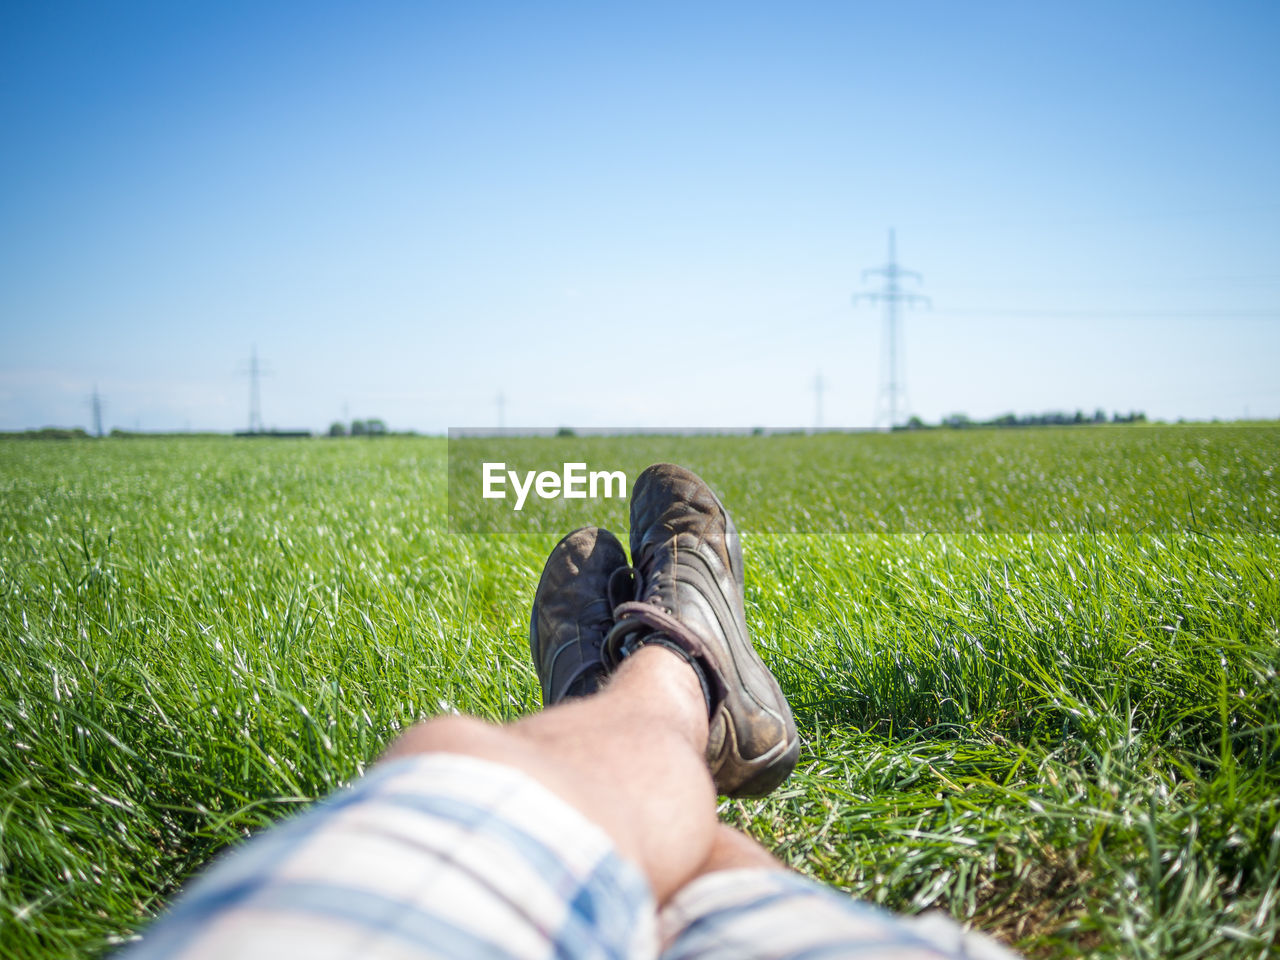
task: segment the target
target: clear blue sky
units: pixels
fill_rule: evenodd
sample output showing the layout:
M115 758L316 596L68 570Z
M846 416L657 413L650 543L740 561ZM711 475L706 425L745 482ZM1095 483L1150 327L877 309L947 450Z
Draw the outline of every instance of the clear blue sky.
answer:
M887 229L896 226L901 263L921 272L934 309L906 313L903 330L910 408L925 418L1100 407L1166 417L1280 417L1280 4L1260 3L651 3L642 5L485 3L33 3L4 4L0 40L0 429L90 423L88 395L99 385L109 427L236 429L247 422L250 345L273 370L261 385L266 424L322 428L335 418L381 416L395 429L494 425L501 390L509 426L810 426L815 373L823 372L827 425L868 425L880 377L881 313L849 302L864 269L884 262Z

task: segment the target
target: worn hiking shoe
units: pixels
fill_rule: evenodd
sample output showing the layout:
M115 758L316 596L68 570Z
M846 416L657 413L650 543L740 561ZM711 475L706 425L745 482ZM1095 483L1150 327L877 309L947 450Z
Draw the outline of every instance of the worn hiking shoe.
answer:
M597 690L605 672L601 651L602 642L613 622L612 609L632 596L625 552L617 538L607 530L587 526L570 533L556 545L546 563L534 598L530 627L530 646L535 667L541 682L544 708L570 697L589 695Z
M731 518L711 489L696 474L674 464L656 464L643 471L633 487L630 510L632 562L635 569L635 600L619 604L614 611L615 623L605 640L604 659L610 670L638 647L657 642L682 655L698 673L708 705L710 725L706 756L718 791L731 796L764 796L785 780L795 766L799 744L790 708L773 675L756 654L747 633L743 596L744 573L739 537Z

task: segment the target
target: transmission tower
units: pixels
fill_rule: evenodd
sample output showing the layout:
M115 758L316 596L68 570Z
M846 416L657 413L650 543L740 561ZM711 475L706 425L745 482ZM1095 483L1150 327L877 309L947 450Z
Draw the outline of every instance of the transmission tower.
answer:
M259 381L261 376L269 375L270 371L259 360L256 353L256 344L251 349L251 355L246 373L250 382L249 424L247 429L251 433L259 433L264 431L260 408L260 388Z
M919 273L901 268L896 261L895 232L890 228L888 244L888 261L885 266L862 271L864 281L871 276L881 276L885 279L881 290L860 293L853 296L854 306L861 300L883 303L885 332L883 365L874 426L885 425L891 429L905 419L908 408L903 359L899 339L899 305L929 304L929 298L903 290L900 281L910 278L918 282L923 280Z
M104 436L102 417L102 401L97 387L95 383L91 400L94 423L95 435L100 438Z

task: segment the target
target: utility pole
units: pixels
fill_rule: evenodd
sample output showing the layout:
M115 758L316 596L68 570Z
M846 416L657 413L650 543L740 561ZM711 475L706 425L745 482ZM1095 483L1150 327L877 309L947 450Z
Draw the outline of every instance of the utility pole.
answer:
M821 371L819 371L816 376L813 385L815 393L815 431L822 430L823 414L823 394L825 386Z
M100 438L104 436L102 417L102 403L98 388L95 383L91 400L94 423L94 428L96 436Z
M884 277L884 284L880 290L860 293L853 297L854 306L861 300L883 303L885 332L884 358L874 426L884 424L890 429L898 425L906 417L908 409L903 359L898 337L898 309L900 304L929 303L929 298L903 290L900 281L906 279L923 280L919 273L901 268L896 261L895 232L889 229L888 263L883 267L863 270L863 279L876 275Z

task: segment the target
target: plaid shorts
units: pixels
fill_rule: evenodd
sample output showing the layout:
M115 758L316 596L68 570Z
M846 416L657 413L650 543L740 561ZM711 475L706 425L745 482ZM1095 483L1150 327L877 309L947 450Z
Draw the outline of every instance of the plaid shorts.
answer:
M852 900L792 873L757 869L717 872L693 881L658 912L646 880L634 865L620 857L603 831L530 777L509 767L460 755L426 754L384 764L349 788L231 852L190 885L170 910L123 952L122 960L304 957L308 960L459 958L761 958L858 956L859 960L1011 956L991 941L965 933L950 920L921 924Z

